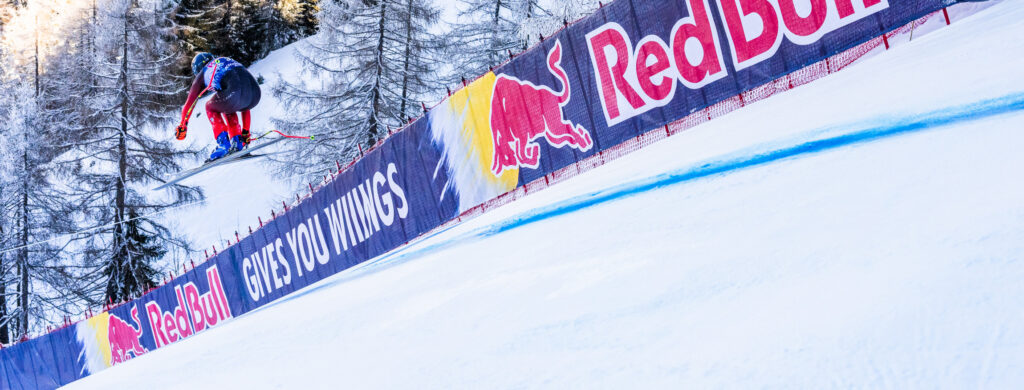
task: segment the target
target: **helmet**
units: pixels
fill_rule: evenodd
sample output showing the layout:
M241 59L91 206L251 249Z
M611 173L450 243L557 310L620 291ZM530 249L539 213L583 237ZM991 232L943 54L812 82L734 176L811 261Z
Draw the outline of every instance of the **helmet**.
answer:
M192 69L194 75L198 75L206 65L210 62L214 60L214 56L207 52L201 52L196 55L192 61Z

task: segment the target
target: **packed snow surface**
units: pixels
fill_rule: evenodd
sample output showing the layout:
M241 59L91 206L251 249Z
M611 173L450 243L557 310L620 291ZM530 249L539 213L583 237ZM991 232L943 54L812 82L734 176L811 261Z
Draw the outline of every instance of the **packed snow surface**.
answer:
M73 388L593 388L1014 388L1024 382L1024 249L1024 71L1024 8L1009 0L817 82L752 105L345 272L229 323L71 384Z

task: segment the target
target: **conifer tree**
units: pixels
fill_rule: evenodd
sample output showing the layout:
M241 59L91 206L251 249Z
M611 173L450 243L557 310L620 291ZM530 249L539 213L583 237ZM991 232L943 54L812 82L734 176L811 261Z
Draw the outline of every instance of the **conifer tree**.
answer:
M159 243L159 232L153 231L145 231L142 220L135 209L130 209L123 233L124 238L123 244L116 247L117 252L114 256L118 261L109 261L103 271L104 278L107 282L105 296L114 301L118 301L136 297L140 295L149 289L156 286L159 272L152 266L168 252Z
M462 0L459 15L459 22L452 29L451 36L458 44L450 46L451 51L449 58L458 58L453 75L457 81L462 78L472 79L483 74L507 60L510 53L521 52L528 40L521 31L526 20L544 11L535 0Z
M13 222L10 218L14 211L9 207L9 190L11 186L11 179L9 175L11 171L11 164L4 147L0 146L0 249L0 265L0 345L11 343L9 329L12 318L8 313L8 299L7 286L12 283L13 268L10 264L6 249L14 246L8 233ZM0 75L0 91L5 91L0 93L0 118L10 118L11 103L7 92L10 84L6 75ZM6 47L0 44L0 58L6 58ZM0 10L5 6L9 7L9 3L4 3L0 6ZM4 127L0 129L6 134L8 129ZM0 37L4 34L0 25ZM2 21L5 23L10 18L6 18Z
M288 171L315 175L328 162L349 158L359 151L358 146L371 146L420 111L420 103L440 87L435 77L442 42L430 32L440 13L426 0L361 0L348 2L326 2L321 4L320 32L298 51L305 70L322 82L320 87L312 88L304 84L281 83L274 89L277 95L289 109L290 117L275 119L280 126L292 132L316 135L316 141L302 145L284 164Z
M300 24L303 20L297 19L291 23L286 20L277 2L272 0L234 0L228 18L228 24L224 33L226 38L218 51L219 55L230 57L246 65L250 64L267 56L271 51L286 45L310 34L302 33L307 30ZM315 24L315 13L312 18Z
M88 235L75 235L72 245L76 248L75 264L94 271L85 278L90 284L80 288L88 294L81 298L91 302L116 302L142 294L152 280L146 279L156 267L154 263L162 254L152 248L187 248L187 244L152 217L163 210L200 199L201 192L193 188L173 186L169 193L156 197L145 190L179 169L182 159L196 156L195 152L173 148L169 139L179 101L175 95L188 84L187 79L173 75L174 60L183 56L175 50L171 9L158 0L106 0L97 20L97 56L90 62L89 73L96 75L94 84L71 90L72 95L79 95L82 118L77 129L68 133L76 134L75 139L65 141L71 150L61 161L62 171L69 176L69 196L82 204L74 212L78 230L92 232Z
M319 11L319 0L298 0L299 6L298 18L295 29L299 37L304 37L314 35L318 30L318 25L317 14Z
M546 37L551 35L563 27L568 22L573 22L591 14L601 5L600 0L573 0L575 1L554 2L545 8L535 7L538 12L532 13L530 17L521 21L520 38L527 41L531 39L535 42L542 35Z
M7 310L7 286L9 282L10 269L6 251L1 251L0 256L0 345L10 344L9 330L10 317ZM10 211L7 207L7 193L9 182L7 177L9 168L8 164L4 164L4 154L0 152L0 248L11 248L7 233L10 225L9 217ZM4 33L4 26L8 24L14 13L13 1L0 1L0 39ZM4 96L0 94L0 118L9 118L10 102ZM0 73L0 90L7 91L8 87L7 77ZM0 58L7 58L7 47L0 44Z
M236 0L228 18L229 22L226 31L226 47L218 55L230 57L243 64L248 65L265 56L269 51L268 37L270 20L273 15L273 4L265 0Z
M172 17L172 21L176 27L175 33L177 38L178 51L185 54L176 63L177 73L184 76L191 75L191 54L211 51L212 47L208 37L216 26L216 5L215 0L180 0Z
M0 267L0 288L4 293L0 328L7 324L8 336L13 339L25 337L36 326L49 321L47 317L69 312L75 306L67 290L67 266L62 261L65 249L57 239L71 224L66 214L70 207L64 194L54 181L55 167L54 160L62 150L59 142L54 142L61 129L60 123L51 123L51 113L61 106L60 77L47 71L67 58L51 55L71 48L60 29L42 28L42 24L64 14L73 14L76 10L71 3L55 1L22 6L6 19L2 37L2 77L4 86L0 101L0 113L4 114L0 128L6 142L0 144L0 164L5 174L0 180L0 201L4 210L2 219L4 250Z
M316 32L317 28L318 0L180 0L172 20L179 26L177 35L180 40L182 52L190 54L201 52L210 52L218 56L230 57L247 66L277 49ZM179 73L183 75L189 74L191 55L179 62Z

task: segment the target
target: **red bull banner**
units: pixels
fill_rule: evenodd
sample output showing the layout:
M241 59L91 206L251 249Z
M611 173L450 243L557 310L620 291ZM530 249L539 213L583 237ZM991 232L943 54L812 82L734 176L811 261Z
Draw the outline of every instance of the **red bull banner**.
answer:
M943 0L618 0L554 35L462 88L408 127L391 136L308 197L211 259L142 297L88 319L37 338L0 349L0 389L54 388L125 362L157 352L161 348L231 322L235 318L398 247L456 218L466 211L570 165L851 48L957 1Z

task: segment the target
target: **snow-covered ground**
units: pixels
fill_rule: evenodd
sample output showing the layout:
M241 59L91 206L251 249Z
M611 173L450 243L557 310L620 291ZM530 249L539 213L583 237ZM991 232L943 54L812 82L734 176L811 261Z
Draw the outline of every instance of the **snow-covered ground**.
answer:
M1024 6L1007 1L814 83L749 106L334 277L227 324L73 383L68 387L207 388L847 388L1015 388L1024 382L1024 191L1019 171L1024 168L1024 42Z

